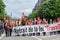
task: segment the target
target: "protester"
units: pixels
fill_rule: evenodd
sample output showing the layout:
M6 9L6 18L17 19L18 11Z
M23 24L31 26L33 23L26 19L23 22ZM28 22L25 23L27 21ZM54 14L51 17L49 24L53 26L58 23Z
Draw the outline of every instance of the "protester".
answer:
M4 25L6 26L4 26L5 30L6 37L8 37L12 35L12 29L11 22L10 22L7 20L6 20Z
M12 21L12 26L15 27L17 27L15 25L15 21Z
M57 18L57 23L60 23L60 18ZM60 34L60 30L56 32L58 32L58 34Z
M26 20L25 19L21 21L22 26L25 26L26 24Z
M18 21L15 21L16 26L18 26Z
M2 28L2 35L4 32L4 22L3 21L1 22Z
M9 25L8 26L9 32L9 36L12 36L12 27L13 29L12 25L12 21L10 19L9 21Z
M60 18L57 18L57 22L60 23Z
M26 25L32 25L32 22L29 20L27 20Z
M43 17L42 24L48 24L48 21L44 18ZM46 32L43 32L44 37L46 34Z
M36 24L39 25L43 22L42 21L38 16L37 19Z
M20 19L19 22L19 26L23 25L22 24Z
M6 38L8 35L8 31L7 27L8 23L8 20L5 20L4 26L5 30Z
M35 17L33 20L33 25L36 25L36 21L37 21Z
M44 17L42 23L43 24L48 24L48 22Z
M27 19L26 25L30 25L30 23Z
M49 24L53 24L53 20L51 19L50 18Z
M53 23L57 23L57 20L55 19L54 18Z

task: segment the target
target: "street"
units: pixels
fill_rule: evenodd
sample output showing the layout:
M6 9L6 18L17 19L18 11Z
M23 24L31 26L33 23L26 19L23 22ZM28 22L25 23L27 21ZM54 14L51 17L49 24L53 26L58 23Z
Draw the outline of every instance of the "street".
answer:
M0 0L0 40L60 40L60 0Z
M0 40L60 40L60 34L55 34L57 35L51 35L41 36L43 35L39 36L17 36L13 35L10 37L6 37L4 36L0 37Z

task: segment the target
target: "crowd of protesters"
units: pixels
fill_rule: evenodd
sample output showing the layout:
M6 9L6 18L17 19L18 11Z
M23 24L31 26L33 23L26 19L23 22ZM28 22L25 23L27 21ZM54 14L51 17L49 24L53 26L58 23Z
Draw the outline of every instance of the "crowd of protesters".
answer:
M11 36L12 34L12 28L15 27L28 25L34 25L47 24L51 24L59 22L60 24L60 18L59 18L52 20L53 19L48 20L44 18L43 19L39 19L41 18L39 17L35 18L31 18L28 20L24 19L20 20L21 19L17 20L5 20L4 22L0 20L0 34L4 32L5 29L6 38L7 36Z
M55 23L60 22L60 18L59 18L52 20L53 19L48 20L44 18L43 19L39 19L41 18L39 17L35 18L34 19L32 18L28 20L23 19L25 20L17 20L13 21L13 25L14 27L19 26L31 25L35 25L46 24L51 24Z
M19 27L19 26L27 26L28 25L31 26L31 25L40 25L40 24L53 24L53 23L60 23L60 18L54 19L53 21L52 19L48 20L44 18L43 19L40 19L40 17L37 17L37 18L30 18L29 20L23 19L22 20L17 20L12 23L15 24L13 25L14 27ZM55 31L54 32L50 32L50 34L53 34L53 33L55 34L56 33ZM43 33L44 35L46 34L45 32ZM19 35L19 31L17 35ZM58 31L60 33L60 31ZM15 25L15 26L14 25Z
M2 33L3 34L5 31L6 37L8 36L11 36L12 30L12 23L9 19L9 21L7 20L1 21L0 19L0 37Z

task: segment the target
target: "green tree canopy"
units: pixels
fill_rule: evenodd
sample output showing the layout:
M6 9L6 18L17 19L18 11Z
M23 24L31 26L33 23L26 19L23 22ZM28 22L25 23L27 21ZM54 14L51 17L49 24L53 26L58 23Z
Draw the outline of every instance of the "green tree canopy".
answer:
M5 14L5 6L3 2L3 0L0 0L0 19L2 19L2 18Z
M5 11L5 7L6 7L3 1L4 0L0 0L0 20L2 20L4 16L8 19L10 18L12 18L8 15L7 14Z
M60 17L60 0L46 0L46 1L42 3L39 7L40 8L35 11L37 12L34 11L27 17L30 18L38 17L38 16L42 18L53 19Z

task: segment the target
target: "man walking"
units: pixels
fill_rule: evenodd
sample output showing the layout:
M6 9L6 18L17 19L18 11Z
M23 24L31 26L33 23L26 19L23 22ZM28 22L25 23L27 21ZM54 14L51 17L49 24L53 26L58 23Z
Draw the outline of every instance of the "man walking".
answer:
M11 36L12 32L12 28L11 23L7 20L6 20L4 28L5 28L5 32L6 36L7 37Z

